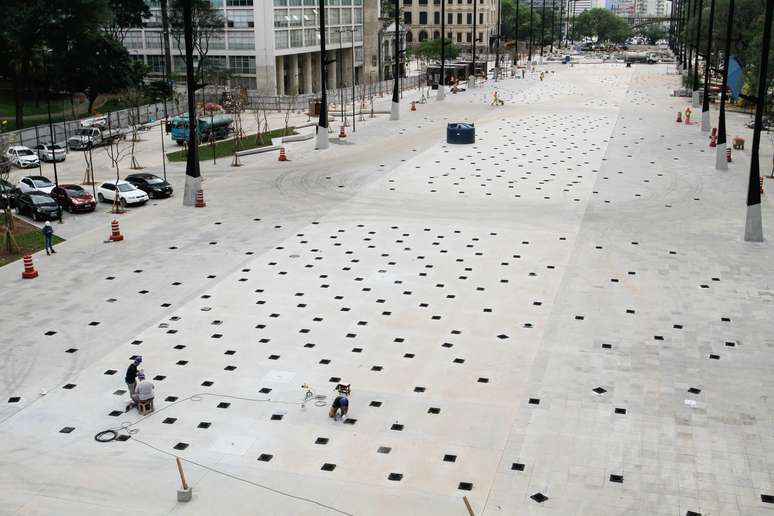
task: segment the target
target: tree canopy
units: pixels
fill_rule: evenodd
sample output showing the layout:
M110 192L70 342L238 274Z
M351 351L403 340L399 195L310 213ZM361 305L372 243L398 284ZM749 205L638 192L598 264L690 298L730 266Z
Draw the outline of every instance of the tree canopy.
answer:
M575 39L584 38L593 38L600 42L604 42L623 43L631 35L631 31L626 21L609 10L602 8L595 8L584 12L577 16L574 24L571 30L574 31Z
M413 48L412 53L417 57L423 60L432 61L439 61L441 58L441 38L436 39L421 41ZM445 46L444 53L446 60L455 59L459 56L460 50L450 39L444 38L444 44Z

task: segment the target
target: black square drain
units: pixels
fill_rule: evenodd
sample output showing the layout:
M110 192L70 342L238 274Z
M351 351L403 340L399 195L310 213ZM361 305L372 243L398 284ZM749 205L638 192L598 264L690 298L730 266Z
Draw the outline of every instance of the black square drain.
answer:
M272 414L270 418L270 420L274 421L278 421L283 419L284 415L282 414Z
M457 456L455 455L449 454L445 454L443 457L443 461L446 462L456 462Z
M169 417L167 418L166 418L161 422L164 424L172 424L176 422L177 418Z
M197 426L197 428L204 429L206 429L210 427L212 423L208 422L200 422Z
M430 414L439 414L441 411L441 409L437 407L430 407L427 412Z
M627 413L627 409L623 408L615 408L615 414L621 414L625 415Z
M511 470L516 471L522 471L525 469L525 465L521 463L512 463Z
M274 455L262 453L258 458L257 461L267 462L271 461Z
M398 431L402 431L404 428L404 426L405 425L396 423L391 426L391 430Z
M623 476L621 475L611 474L609 477L610 482L617 483L623 483Z
M75 428L73 427L64 427L58 432L68 434L75 430Z
M332 471L336 468L336 464L330 463L324 463L321 468L321 470L326 471Z
M539 492L532 495L530 498L538 503L542 503L549 499L548 498L548 497Z
M607 390L601 387L596 387L598 388L594 388L593 391L594 392L599 395L601 395L607 392Z
M167 396L164 401L169 402L174 402L178 400L178 397L176 396Z
M473 488L473 483L469 482L460 482L458 485L458 490L471 491Z
M373 407L377 407L377 408L382 406L382 403L383 402L374 400L369 403L369 406Z
M528 403L534 405L539 405L540 401L540 399L534 398L530 398Z
M220 408L225 409L229 407L231 403L227 402L220 402L219 404L218 402L217 408Z
M189 445L188 443L180 442L178 442L173 448L177 450L185 450Z

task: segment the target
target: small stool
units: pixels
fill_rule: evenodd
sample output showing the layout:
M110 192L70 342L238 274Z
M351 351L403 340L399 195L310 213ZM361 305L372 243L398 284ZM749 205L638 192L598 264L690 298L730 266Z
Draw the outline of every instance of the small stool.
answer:
M154 407L153 398L142 401L138 401L137 406L138 411L140 415L145 415L154 412Z

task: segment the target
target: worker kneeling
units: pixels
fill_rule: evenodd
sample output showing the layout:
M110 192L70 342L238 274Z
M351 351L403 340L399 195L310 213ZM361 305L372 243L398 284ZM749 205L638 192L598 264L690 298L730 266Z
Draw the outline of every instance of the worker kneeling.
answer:
M131 396L133 403L127 407L127 411L132 408L137 406L141 403L148 403L152 406L155 388L153 383L149 380L146 380L144 372L140 372L137 377L139 381L136 386L135 392Z
M349 406L349 402L348 398L344 395L338 395L334 400L331 406L329 413L329 417L336 419L340 410L342 419L347 415Z

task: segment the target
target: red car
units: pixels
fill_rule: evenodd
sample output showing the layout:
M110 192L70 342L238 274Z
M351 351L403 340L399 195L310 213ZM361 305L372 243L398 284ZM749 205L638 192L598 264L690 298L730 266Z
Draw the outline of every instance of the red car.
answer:
M54 188L49 195L60 202L62 207L71 213L78 211L94 211L96 207L96 203L93 196L80 186L72 184L65 184Z

